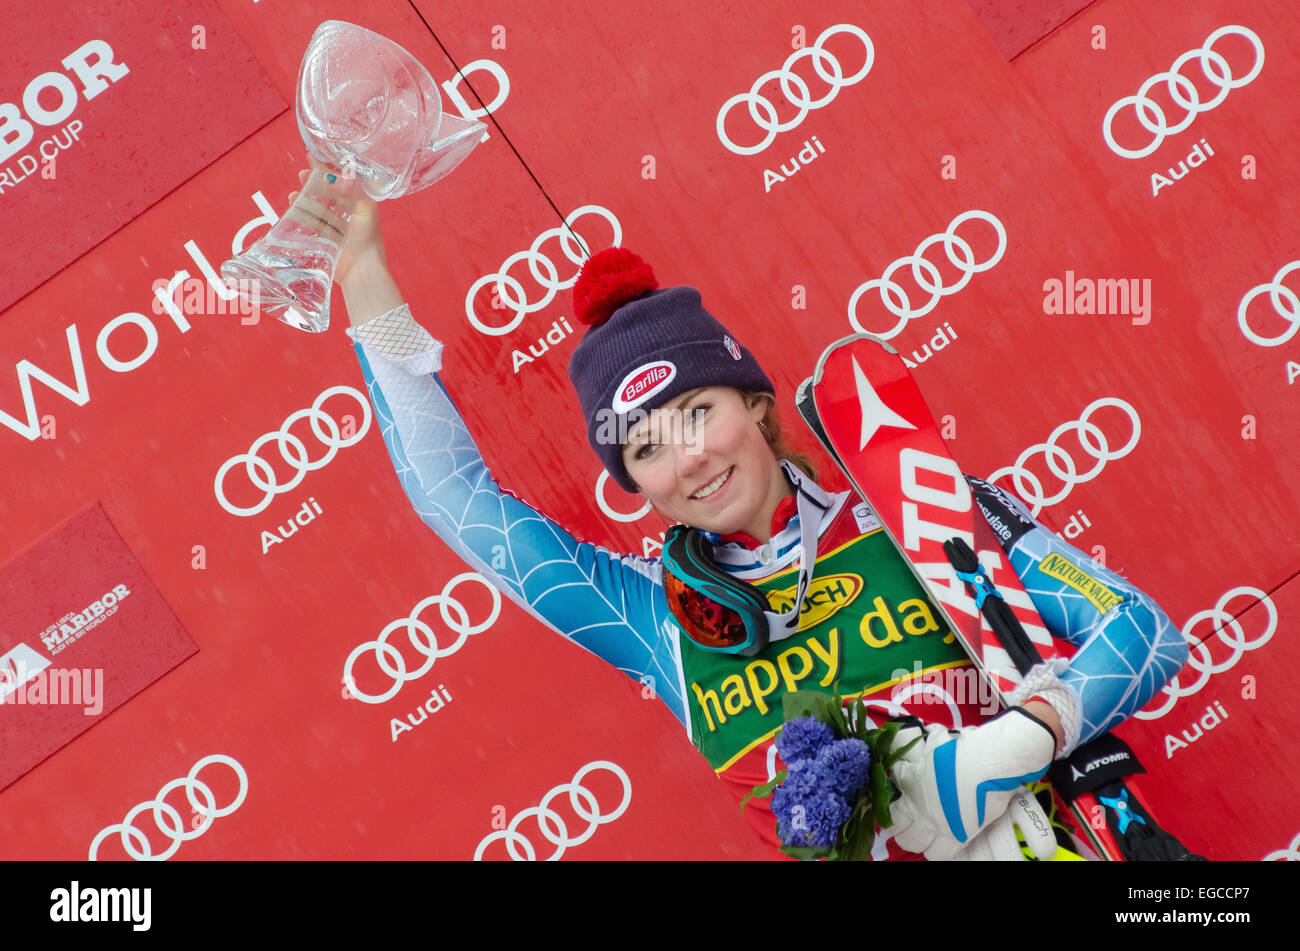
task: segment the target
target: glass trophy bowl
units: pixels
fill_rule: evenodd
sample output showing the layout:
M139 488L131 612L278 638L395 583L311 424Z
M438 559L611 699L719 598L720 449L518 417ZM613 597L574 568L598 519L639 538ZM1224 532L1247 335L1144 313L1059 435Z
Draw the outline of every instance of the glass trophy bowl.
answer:
M422 64L392 40L353 24L330 19L317 28L304 55L299 74L295 108L299 129L309 153L319 162L341 169L331 183L326 172L315 168L290 208L266 235L245 252L221 265L221 275L236 287L254 287L262 311L304 331L321 332L328 328L330 292L335 268L360 189L376 201L400 197L431 185L452 171L478 145L486 128L482 122L444 113L437 85Z

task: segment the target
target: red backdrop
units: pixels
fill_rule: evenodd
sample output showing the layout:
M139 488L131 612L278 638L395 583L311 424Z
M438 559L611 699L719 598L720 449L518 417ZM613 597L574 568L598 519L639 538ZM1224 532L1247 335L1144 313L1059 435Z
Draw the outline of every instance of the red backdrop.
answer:
M1121 730L1153 774L1142 782L1161 818L1191 847L1212 858L1291 857L1300 813L1276 788L1295 784L1300 713L1284 700L1300 651L1290 637L1300 524L1296 484L1300 313L1295 162L1299 30L1287 0L1111 0L1062 4L1041 22L1018 21L999 3L822 0L814 5L624 3L575 19L561 3L418 4L445 52L406 2L256 4L225 0L193 8L238 34L285 101L292 101L300 55L321 19L347 19L389 36L418 56L444 88L447 108L491 108L489 139L445 182L381 208L392 268L418 319L447 344L445 379L501 483L594 542L653 554L664 525L600 477L565 377L572 336L517 371L514 358L570 312L567 292L547 295L522 263L510 272L529 295L522 317L469 292L565 216L595 249L621 240L651 261L664 284L691 283L769 368L785 405L825 345L855 328L894 335L967 472L985 476L1019 464L1022 492L1042 495L1041 519L1151 593L1199 647L1176 685ZM201 858L469 858L500 827L568 782L589 789L605 818L587 838L563 788L547 803L566 818L566 858L747 858L767 855L670 714L632 682L549 632L475 580L409 509L367 409L339 295L333 328L318 336L193 305L154 308L154 281L203 276L264 233L296 186L303 150L291 109L180 182L163 179L166 195L0 315L0 562L18 558L48 532L96 501L200 650L0 792L0 855L25 858L122 857L120 822L135 853ZM337 420L347 443L291 491L268 496L229 478L224 504L213 488L221 467L313 403ZM412 671L426 660L407 647L403 618L444 590L484 629L459 641L430 607L419 616L437 632L441 656L378 704L347 698L342 686L348 656L389 629ZM1095 476L1061 481L1046 466L1049 444ZM1108 297L1085 313L1085 288L1123 280L1131 298ZM807 109L788 99L776 73L785 64L808 87ZM213 80L206 90L215 113L245 94L236 84ZM516 825L541 858L554 852L531 813ZM264 553L262 536L306 511L315 517ZM554 235L538 245L565 281L575 273ZM282 484L295 475L269 439L259 450ZM163 143L173 169L192 159L183 136ZM1105 434L1105 460L1090 457L1079 432ZM123 202L140 184L117 180L102 201ZM320 443L301 416L288 428L311 448ZM0 653L36 632L4 628ZM210 793L219 816L205 821L195 807ZM509 858L499 839L483 857Z

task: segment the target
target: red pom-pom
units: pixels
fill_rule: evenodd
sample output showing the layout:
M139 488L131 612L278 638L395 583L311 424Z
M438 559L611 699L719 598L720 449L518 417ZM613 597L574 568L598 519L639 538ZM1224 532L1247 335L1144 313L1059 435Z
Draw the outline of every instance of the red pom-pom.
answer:
M601 325L623 304L657 288L658 283L649 265L636 254L624 248L609 248L591 256L584 265L573 289L574 316L578 321L593 326Z

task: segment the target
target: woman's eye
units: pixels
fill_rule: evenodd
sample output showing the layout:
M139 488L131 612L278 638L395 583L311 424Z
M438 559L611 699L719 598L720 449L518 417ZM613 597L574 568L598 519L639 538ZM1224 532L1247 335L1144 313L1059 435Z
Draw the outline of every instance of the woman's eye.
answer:
M650 455L655 447L653 443L644 443L634 452L634 458L637 460L644 460Z
M711 404L701 404L691 409L691 415L693 420L697 420L703 417L711 407Z

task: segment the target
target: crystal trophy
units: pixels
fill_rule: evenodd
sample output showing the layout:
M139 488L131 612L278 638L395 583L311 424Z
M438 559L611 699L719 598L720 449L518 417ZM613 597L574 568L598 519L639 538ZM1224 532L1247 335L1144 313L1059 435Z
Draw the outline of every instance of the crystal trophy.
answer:
M486 127L482 122L444 113L437 85L422 64L392 40L353 24L329 19L318 26L303 57L298 78L296 112L299 129L309 153L321 163L336 166L375 201L399 197L427 187L451 172L480 142ZM290 208L261 240L221 266L221 276L238 287L254 286L262 311L306 332L326 331L333 274L357 196L357 188L332 184L323 170L314 169Z

